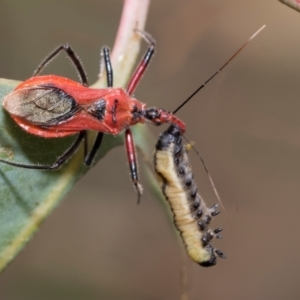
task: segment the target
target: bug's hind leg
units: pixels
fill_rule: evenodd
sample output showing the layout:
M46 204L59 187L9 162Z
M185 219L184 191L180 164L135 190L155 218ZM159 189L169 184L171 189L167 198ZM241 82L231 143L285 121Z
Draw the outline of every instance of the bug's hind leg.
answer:
M11 161L2 159L0 159L0 163L2 163L13 166L27 169L44 170L56 170L58 169L76 152L80 145L83 140L86 139L87 132L85 131L81 131L77 137L77 138L69 148L60 156L57 159L52 165L48 165L28 164L24 164Z

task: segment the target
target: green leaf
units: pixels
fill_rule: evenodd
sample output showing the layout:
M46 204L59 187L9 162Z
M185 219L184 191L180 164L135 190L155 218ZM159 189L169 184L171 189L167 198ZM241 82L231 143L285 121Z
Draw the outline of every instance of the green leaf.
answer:
M0 271L4 268L23 247L45 218L70 190L75 183L89 170L83 165L83 150L81 146L77 153L59 171L44 171L24 169L3 164L0 164L0 260ZM72 142L77 137L72 137L53 139L48 139L37 137L27 133L20 128L3 109L0 109L0 157L4 159L12 160L16 162L34 164L51 164ZM103 145L98 155L97 160L103 157L110 149L123 144L123 138L120 136L114 137L107 134L104 138ZM5 79L0 79L0 98L2 103L3 97L13 90L19 82Z

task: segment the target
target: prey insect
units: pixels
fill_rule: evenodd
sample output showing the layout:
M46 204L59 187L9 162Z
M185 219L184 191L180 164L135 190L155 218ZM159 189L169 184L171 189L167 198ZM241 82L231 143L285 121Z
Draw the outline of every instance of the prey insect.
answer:
M104 134L116 135L125 130L125 143L132 181L137 192L139 202L142 192L142 187L139 181L136 155L133 137L130 126L140 123L148 122L157 125L168 123L178 126L181 132L185 132L185 123L178 118L174 114L228 64L262 28L261 28L212 76L172 113L155 107L147 108L145 104L132 97L133 93L137 87L151 60L155 51L155 43L151 36L144 32L139 32L149 45L144 56L133 73L126 88L113 88L113 71L108 47L102 47L102 53L107 79L107 88L99 89L89 88L86 74L78 57L68 44L62 45L57 48L45 58L35 71L32 77L19 84L13 91L4 98L3 107L20 127L31 134L46 138L58 138L77 134L75 141L50 165L27 164L1 159L0 162L13 166L22 168L44 170L55 170L60 168L76 151L83 141L84 147L84 162L87 167L91 166L102 142ZM44 67L62 51L65 51L77 70L80 78L80 83L55 75L38 76ZM98 132L92 147L88 151L87 142L88 130L93 130Z
M180 234L189 256L195 262L204 267L214 266L217 261L217 257L226 258L223 252L213 247L210 242L215 238L221 238L220 232L222 228L211 229L209 226L212 219L220 213L217 203L209 209L198 192L198 188L194 180L194 176L191 169L187 153L187 146L182 146L182 141L183 133L177 125L173 124L160 135L155 147L154 158L154 168L163 193L171 208L175 225ZM215 73L203 84L184 102L173 112L174 114L227 65L241 50L254 37L265 27L263 26ZM202 162L218 200L222 204L219 196L208 170L200 153L196 151Z
M182 144L182 133L179 127L175 125L171 125L166 131L161 134L156 144L156 149L154 153L154 168L156 173L164 195L169 203L173 214L175 225L179 232L186 247L188 254L192 260L202 266L207 267L215 265L217 256L225 259L225 255L219 250L213 248L210 242L214 237L220 238L219 233L223 230L219 228L212 230L208 226L213 217L219 214L218 208L218 204L208 208L198 192L198 188L193 178L194 178L189 162L186 149Z

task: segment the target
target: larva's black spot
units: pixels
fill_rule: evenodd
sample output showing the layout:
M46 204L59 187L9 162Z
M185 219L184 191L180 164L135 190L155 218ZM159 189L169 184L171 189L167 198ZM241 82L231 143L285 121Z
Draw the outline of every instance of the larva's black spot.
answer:
M211 232L205 232L202 237L201 240L205 247L213 238L214 236L215 235Z
M205 232L201 238L201 240L204 246L206 246L210 240L209 235L206 233Z
M193 209L197 209L200 205L200 203L199 202L195 202L194 204L193 202Z
M215 216L219 214L220 212L218 210L219 205L217 204L215 204L209 209L212 216Z
M183 176L184 174L185 176L185 171L183 167L180 167L179 170L179 174Z
M201 209L197 211L197 216L198 218L202 217L203 213L203 211Z
M190 197L193 199L196 198L197 194L197 190L198 192L197 188L195 189L190 193Z
M201 231L204 231L206 228L206 223L202 220L198 222L198 225Z
M206 215L206 217L205 215L203 219L206 224L209 224L211 220L211 217L208 215Z
M190 187L192 185L192 181L193 180L189 179L185 181L185 185L186 187Z

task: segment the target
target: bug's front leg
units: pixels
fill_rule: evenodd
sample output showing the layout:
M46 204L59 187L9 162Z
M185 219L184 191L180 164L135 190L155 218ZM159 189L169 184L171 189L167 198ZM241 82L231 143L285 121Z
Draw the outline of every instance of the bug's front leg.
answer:
M125 132L125 141L127 156L129 164L131 179L134 185L138 195L138 203L139 205L140 201L143 191L142 185L139 182L138 173L138 169L136 156L136 152L132 133L130 129L128 127Z

